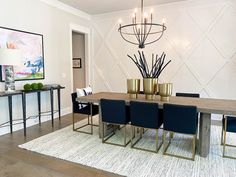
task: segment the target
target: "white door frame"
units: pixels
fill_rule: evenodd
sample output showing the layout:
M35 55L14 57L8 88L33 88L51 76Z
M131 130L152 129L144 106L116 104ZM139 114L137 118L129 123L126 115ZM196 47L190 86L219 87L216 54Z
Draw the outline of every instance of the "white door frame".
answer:
M91 63L91 29L86 27L82 26L72 23L71 22L69 31L70 35L70 57L71 81L71 93L73 93L74 92L73 87L73 64L72 57L73 59L72 41L72 32L76 32L83 33L85 36L85 71L85 85L87 86L91 84L92 77L91 66L92 66Z

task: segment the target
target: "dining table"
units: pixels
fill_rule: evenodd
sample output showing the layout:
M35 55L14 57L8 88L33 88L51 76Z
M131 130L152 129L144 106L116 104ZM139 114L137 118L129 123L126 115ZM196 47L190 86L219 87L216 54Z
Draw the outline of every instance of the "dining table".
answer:
M207 157L209 153L210 149L210 145L211 123L211 114L232 115L236 115L236 100L225 99L205 98L199 98L181 97L171 96L169 101L161 101L160 97L161 96L157 95L151 100L146 99L144 94L138 94L137 98L130 98L129 94L125 93L107 92L101 92L77 98L77 102L87 102L91 104L99 104L99 136L101 137L103 129L101 115L101 111L100 100L103 99L121 100L125 100L127 105L129 105L130 101L138 101L143 102L158 103L158 108L163 109L163 103L182 105L187 105L196 106L199 114L199 135L197 149L198 147L198 152L201 157Z

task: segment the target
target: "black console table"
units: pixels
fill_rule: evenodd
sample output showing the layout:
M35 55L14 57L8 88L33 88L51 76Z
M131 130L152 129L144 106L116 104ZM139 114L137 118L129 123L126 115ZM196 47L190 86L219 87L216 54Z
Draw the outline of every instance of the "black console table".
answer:
M52 127L54 124L54 90L57 90L58 102L58 109L59 121L61 118L61 97L60 99L61 92L60 94L61 90L62 89L66 88L59 85L46 85L43 89L37 90L32 90L28 91L22 90L18 90L12 93L0 92L0 97L8 97L9 112L9 116L10 128L11 134L13 131L13 127L12 108L12 96L17 95L21 95L22 97L23 122L24 130L24 136L26 136L26 119L27 121L26 112L27 108L26 103L26 95L32 93L37 93L38 109L39 124L41 125L41 92L48 91L50 92L50 97L51 111L51 115Z

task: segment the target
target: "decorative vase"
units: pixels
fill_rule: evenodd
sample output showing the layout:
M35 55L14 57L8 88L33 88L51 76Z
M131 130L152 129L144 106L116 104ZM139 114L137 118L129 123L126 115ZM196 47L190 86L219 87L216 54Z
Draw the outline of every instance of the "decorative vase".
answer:
M171 83L162 83L164 84L159 84L159 93L161 97L161 101L169 101L171 94L172 96L172 92L173 84Z
M154 99L155 94L158 92L158 86L157 88L158 83L158 79L156 78L144 78L143 81L143 89L145 96L145 98L151 100L149 99Z
M137 97L140 91L140 79L127 79L127 93L129 93L130 98L133 99L137 99Z

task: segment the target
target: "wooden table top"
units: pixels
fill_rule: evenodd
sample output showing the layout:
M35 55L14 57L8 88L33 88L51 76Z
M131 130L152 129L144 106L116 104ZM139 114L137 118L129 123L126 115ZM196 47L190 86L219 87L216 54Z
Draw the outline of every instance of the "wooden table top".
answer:
M131 99L129 98L129 94L124 93L106 92L99 92L101 93L97 93L90 95L86 96L77 98L77 101L88 102L95 103L99 103L101 98L107 99L120 100L125 100L128 105L130 101L131 101L154 102L159 104L159 107L162 108L164 103L176 104L183 105L192 105L197 107L198 108L198 112L207 113L221 114L230 115L236 115L236 100L215 99L211 98L199 98L181 97L171 96L169 102L166 102L160 101L160 96L156 95L155 99L153 100L147 100L145 99L145 95L141 94L138 95L138 99Z

